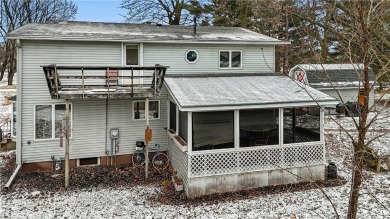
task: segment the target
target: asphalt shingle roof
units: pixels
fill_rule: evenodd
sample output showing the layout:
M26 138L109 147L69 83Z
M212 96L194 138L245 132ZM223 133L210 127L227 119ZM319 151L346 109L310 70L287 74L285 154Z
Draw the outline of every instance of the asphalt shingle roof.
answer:
M357 82L362 81L363 77L363 69L361 64L321 64L323 65L317 64L307 64L298 66L306 71L307 77L309 84L323 83L336 82ZM369 67L369 75L370 81L375 81L375 75L372 69Z
M95 22L69 22L51 23L40 24L36 23L28 24L8 34L6 38L13 39L35 39L58 40L76 40L117 41L136 42L175 43L179 42L186 43L230 43L273 44L287 44L287 43L243 28L237 27L196 26L196 36L193 35L193 26L185 26L165 25L159 26L148 24L109 23Z

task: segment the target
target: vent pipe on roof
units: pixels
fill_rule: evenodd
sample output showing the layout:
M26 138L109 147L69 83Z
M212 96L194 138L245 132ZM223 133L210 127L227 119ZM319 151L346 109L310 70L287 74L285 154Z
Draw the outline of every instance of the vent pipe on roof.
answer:
M196 18L194 15L194 22L193 31L193 35L196 36L196 25L197 27Z

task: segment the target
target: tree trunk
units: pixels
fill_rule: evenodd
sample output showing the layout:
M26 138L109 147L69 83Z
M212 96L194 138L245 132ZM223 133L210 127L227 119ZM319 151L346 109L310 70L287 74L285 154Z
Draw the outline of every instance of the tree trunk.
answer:
M8 79L8 85L13 85L13 78L15 73L13 70L12 72L8 72L8 76L7 81Z
M364 70L363 68L364 76L363 84L364 88L364 100L363 107L361 110L359 122L357 129L359 134L357 142L353 145L354 147L354 157L352 182L352 186L350 194L348 213L347 218L350 219L355 219L357 215L357 212L360 187L362 183L362 173L364 166L363 161L364 157L365 139L367 131L367 124L369 96L370 89L368 72L369 62L368 56L369 52L369 37L370 33L369 28L369 24L365 22L368 20L365 16L365 8L363 2L359 1L355 6L358 12L357 16L357 20L360 26L360 31L359 38L361 53L363 60Z
M351 189L349 201L349 205L347 218L350 219L355 219L357 214L358 204L359 195L360 187L362 183L363 160L363 150L359 150L361 151L356 151L354 154L354 161L353 165L354 167L353 172ZM361 142L357 143L361 145Z

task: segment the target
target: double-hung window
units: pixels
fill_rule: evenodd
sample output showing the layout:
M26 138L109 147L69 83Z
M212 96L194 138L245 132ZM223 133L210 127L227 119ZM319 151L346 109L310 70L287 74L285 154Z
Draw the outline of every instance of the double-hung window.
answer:
M65 128L65 120L66 104L50 104L48 105L35 105L34 114L35 112L34 129L34 135L35 139L51 139L60 138L64 132ZM72 127L71 123L72 119L71 108L70 104L70 127Z
M146 119L145 114L145 101L133 101L133 119L136 120L142 120ZM160 111L159 113L160 107L160 101L156 100L149 100L149 119L159 119Z
M139 65L139 56L138 45L126 45L125 48L125 65L135 66Z
M236 51L229 50L225 51L219 51L219 59L220 63L219 67L222 68L230 69L231 68L241 68L242 66L242 51Z
M133 44L129 44L124 46L124 60L123 65L127 66L131 66L135 67L140 65L140 52L139 45ZM124 76L121 81L122 84L129 85L134 84L138 84L142 83L142 80L138 77L142 75L142 71L138 70L122 70L121 72L122 76ZM135 76L132 79L131 76Z

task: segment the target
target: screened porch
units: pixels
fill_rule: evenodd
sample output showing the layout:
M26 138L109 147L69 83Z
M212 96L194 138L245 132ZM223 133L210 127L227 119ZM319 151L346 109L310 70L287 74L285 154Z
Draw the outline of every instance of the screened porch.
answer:
M249 109L225 111L197 112L182 112L173 103L169 102L169 127L167 131L169 138L169 147L174 167L180 169L182 165L187 167L182 170L182 177L196 177L276 169L313 165L325 163L322 124L324 114L316 107L283 108L267 109ZM174 163L181 160L181 164Z
M323 168L325 164L325 153L323 129L324 114L320 105L337 103L334 99L310 87L304 89L297 83L287 77L275 75L239 75L208 76L202 75L196 76L175 76L166 78L166 85L170 94L167 101L168 111L167 133L168 137L168 153L173 166L184 182L186 192L188 196L208 194L219 192L233 191L275 184L292 183L297 181L297 176L315 179L323 179ZM296 176L285 174L284 169L296 172ZM309 167L308 171L303 167Z

